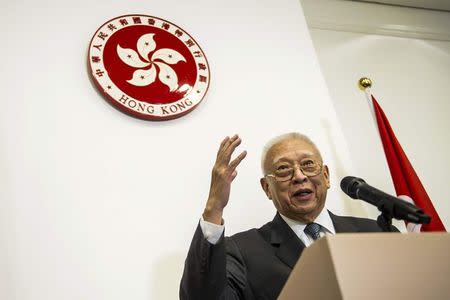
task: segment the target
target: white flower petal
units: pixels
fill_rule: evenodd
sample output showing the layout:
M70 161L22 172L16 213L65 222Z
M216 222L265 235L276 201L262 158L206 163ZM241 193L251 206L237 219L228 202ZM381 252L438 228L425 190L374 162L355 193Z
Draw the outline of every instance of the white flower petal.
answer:
M180 53L174 50L167 48L163 48L158 50L152 55L151 61L152 60L153 61L157 59L159 59L169 64L175 64L179 62L179 61L183 61L185 62L186 60Z
M153 63L157 64L160 69L159 75L158 76L161 82L169 87L169 88L171 92L177 89L178 87L178 80L177 76L175 72L171 67L164 63L159 62L155 62Z
M137 70L133 73L133 77L131 80L127 80L127 82L133 85L138 86L146 86L154 82L156 77L156 68L152 65L150 69L146 70Z
M149 33L142 36L138 39L137 44L137 48L139 53L144 59L149 60L148 55L148 54L156 48L156 44L154 40L153 39L154 34L153 33Z
M123 48L119 45L117 45L117 53L120 59L126 64L132 67L139 68L145 67L150 65L150 63L142 61L136 51L133 50L128 48Z

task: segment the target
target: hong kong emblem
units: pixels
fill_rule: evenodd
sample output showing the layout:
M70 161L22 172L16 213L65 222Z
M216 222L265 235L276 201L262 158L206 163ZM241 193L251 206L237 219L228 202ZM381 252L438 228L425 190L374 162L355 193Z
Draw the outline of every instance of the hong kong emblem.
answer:
M210 70L205 54L193 37L177 25L156 17L144 15L124 15L111 20L105 23L97 30L92 39L89 47L88 60L93 80L109 102L121 111L138 118L149 120L167 120L181 117L194 109L204 98L208 89L210 80Z

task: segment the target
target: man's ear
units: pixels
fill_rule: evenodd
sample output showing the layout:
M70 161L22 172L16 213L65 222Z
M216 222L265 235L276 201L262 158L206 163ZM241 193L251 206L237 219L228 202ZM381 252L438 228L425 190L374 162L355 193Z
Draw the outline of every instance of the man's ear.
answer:
M268 198L268 199L272 200L272 196L269 188L269 185L265 177L264 177L260 179L260 182L261 186L265 193Z
M324 165L323 168L324 168L323 172L326 183L327 188L330 188L330 183L329 170L327 165Z

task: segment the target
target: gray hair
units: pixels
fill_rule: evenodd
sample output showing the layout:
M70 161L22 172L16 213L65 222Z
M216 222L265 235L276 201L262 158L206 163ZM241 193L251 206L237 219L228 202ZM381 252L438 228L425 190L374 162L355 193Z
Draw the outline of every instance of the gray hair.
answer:
M268 141L265 145L262 152L261 159L261 165L262 173L265 174L265 166L267 155L271 148L280 143L284 141L294 139L306 142L307 143L313 147L319 156L322 161L322 157L320 152L314 142L307 136L303 134L296 132L291 132L289 133L283 134L275 137Z

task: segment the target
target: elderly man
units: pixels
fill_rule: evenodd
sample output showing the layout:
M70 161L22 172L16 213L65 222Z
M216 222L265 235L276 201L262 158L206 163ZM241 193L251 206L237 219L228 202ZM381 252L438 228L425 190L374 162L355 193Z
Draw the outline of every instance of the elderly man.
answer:
M333 234L343 232L377 232L382 231L374 220L337 216L324 209L325 201L330 184L328 167L323 164L320 152L312 141L304 135L296 133L289 133L272 139L265 147L262 157L262 166L264 177L260 179L261 186L267 196L273 203L277 211L273 220L258 229L253 229L224 238L223 210L229 202L230 187L237 174L236 168L246 156L245 150L232 160L232 154L242 141L238 136L226 137L221 143L213 169L209 196L201 220L193 238L186 262L180 289L180 298L200 300L229 299L276 299L300 255L303 249L325 234Z

